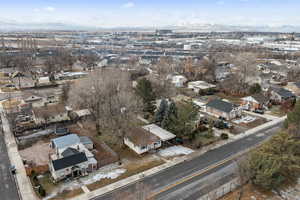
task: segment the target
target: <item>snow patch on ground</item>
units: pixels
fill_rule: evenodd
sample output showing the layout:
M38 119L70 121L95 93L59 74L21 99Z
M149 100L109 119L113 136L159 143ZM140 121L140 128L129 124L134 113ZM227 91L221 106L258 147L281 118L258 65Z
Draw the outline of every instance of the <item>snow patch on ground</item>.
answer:
M59 187L46 197L42 199L44 200L48 200L52 198L66 190L74 190L80 188L84 185L88 185L106 178L109 179L114 179L118 177L122 174L126 172L126 169L115 169L105 172L101 172L94 174L89 175L91 176L81 178L77 180L75 180L68 182L61 182Z
M102 179L114 179L118 177L122 174L126 172L126 169L118 169L105 173L99 173L90 178L91 179L83 180L82 182L86 185L99 181Z
M187 155L194 152L192 149L178 145L179 146L175 146L169 147L165 149L163 149L158 152L159 155L163 157L167 157L183 155Z

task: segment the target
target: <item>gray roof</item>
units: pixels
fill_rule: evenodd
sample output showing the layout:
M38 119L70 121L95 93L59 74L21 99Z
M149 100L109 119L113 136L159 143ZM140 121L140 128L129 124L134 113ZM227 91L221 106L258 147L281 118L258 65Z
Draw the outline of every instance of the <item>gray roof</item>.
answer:
M300 87L300 82L295 82L295 84L299 89Z
M53 167L55 171L62 169L63 169L76 165L80 163L86 162L88 160L84 152L82 152L70 156L64 157L60 159L54 160L52 160Z
M88 137L86 136L80 136L79 139L80 137L80 142L85 145L88 144L93 144L92 140Z
M64 157L66 157L79 153L79 151L73 148L68 148L62 152L61 155Z
M210 107L215 109L226 113L230 113L236 106L237 108L237 106L233 104L219 99L214 99L216 100L213 100L206 104L207 107Z
M262 94L262 93L259 93L252 95L253 98L260 103L264 104L265 103L269 101L269 98Z
M292 92L283 88L278 88L274 89L275 92L284 98L290 98L295 96Z
M67 147L80 143L80 138L75 134L71 134L69 135L68 135L56 138L51 140L52 144L57 148L63 148Z

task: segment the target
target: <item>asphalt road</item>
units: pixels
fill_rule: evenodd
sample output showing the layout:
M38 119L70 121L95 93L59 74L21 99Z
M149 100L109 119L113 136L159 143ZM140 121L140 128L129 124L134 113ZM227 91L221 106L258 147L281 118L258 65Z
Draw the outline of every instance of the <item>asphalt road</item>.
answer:
M0 199L3 200L18 200L19 198L17 188L13 176L10 172L9 167L10 169L10 162L8 156L6 147L3 134L2 129L0 129Z
M209 167L214 166L221 161L229 158L262 142L271 136L275 134L282 125L281 123L271 128L267 129L225 145L204 154L189 161L184 162L153 175L154 176L147 177L140 181L139 184L132 184L122 188L103 195L93 199L96 200L112 200L117 199L116 197L123 196L119 194L133 193L138 190L141 190L140 185L155 194L154 199L161 200L196 200L208 191L210 191L216 188L234 178L234 163L230 161L196 176L184 182L180 181Z

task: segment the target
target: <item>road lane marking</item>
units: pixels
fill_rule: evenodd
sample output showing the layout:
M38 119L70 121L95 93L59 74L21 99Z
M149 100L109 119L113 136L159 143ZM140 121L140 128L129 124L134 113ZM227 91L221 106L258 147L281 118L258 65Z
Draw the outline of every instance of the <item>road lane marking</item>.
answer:
M150 195L150 199L156 196L173 188L177 186L190 180L195 177L202 175L209 171L225 164L231 161L232 161L237 158L244 154L248 153L251 150L255 148L265 141L262 141L252 147L249 148L236 154L229 157L219 162L214 165L212 165L198 172L184 178L180 180L175 183L170 185L159 191L155 193Z

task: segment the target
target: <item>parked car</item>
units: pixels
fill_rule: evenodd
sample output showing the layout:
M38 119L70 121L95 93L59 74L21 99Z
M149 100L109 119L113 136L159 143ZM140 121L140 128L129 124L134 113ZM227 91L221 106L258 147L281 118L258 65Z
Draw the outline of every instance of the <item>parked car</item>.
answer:
M210 120L206 117L204 117L200 119L200 122L203 124L209 124Z
M16 173L16 169L14 165L13 165L11 166L10 167L10 171L14 176Z
M257 109L252 112L259 114L264 114L264 110L260 109Z
M223 121L227 121L225 120L227 119L221 116L219 116L219 119Z
M220 129L225 129L226 128L226 124L221 120L218 120L214 122L214 127Z

